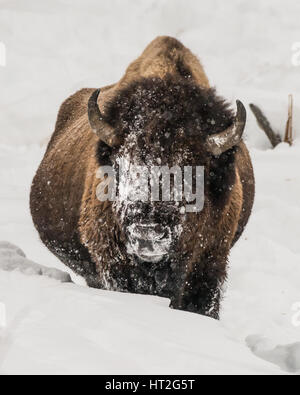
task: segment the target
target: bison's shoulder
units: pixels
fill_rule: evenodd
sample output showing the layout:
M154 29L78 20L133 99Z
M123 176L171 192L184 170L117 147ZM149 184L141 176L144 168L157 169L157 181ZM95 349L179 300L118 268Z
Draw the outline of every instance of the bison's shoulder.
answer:
M72 95L65 100L62 104L59 110L55 126L55 129L49 144L48 149L53 146L53 142L68 130L72 130L76 124L78 120L83 119L85 114L87 115L88 102L90 97L96 88L83 88ZM109 85L101 88L101 97L102 105L104 105L109 98L110 91L113 93L113 89L114 85ZM88 124L88 119L86 116L86 121Z
M78 91L74 94L69 97L64 101L60 107L55 125L55 129L48 146L48 150L52 146L54 141L65 132L67 128L68 128L87 111L87 106L88 100L90 96L94 90L93 88L85 88Z
M76 119L82 116L87 110L87 106L88 100L94 89L90 88L84 88L72 95L64 101L60 108L57 119L56 123L55 130L56 131L60 130L66 127Z

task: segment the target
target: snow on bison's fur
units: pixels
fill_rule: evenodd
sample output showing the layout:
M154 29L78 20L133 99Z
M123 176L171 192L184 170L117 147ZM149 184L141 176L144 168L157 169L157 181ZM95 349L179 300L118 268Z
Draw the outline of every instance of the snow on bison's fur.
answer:
M89 286L110 290L157 295L170 298L172 307L218 318L223 285L226 279L228 256L231 248L241 235L248 221L254 198L254 177L250 158L242 137L246 120L246 110L238 100L236 115L210 86L202 66L194 55L177 40L169 37L159 37L150 44L139 58L130 65L122 79L117 83L99 90L83 89L66 100L60 108L54 133L32 184L31 199L31 211L34 223L44 244L63 262L85 278ZM183 212L182 203L159 201L101 202L97 197L97 189L107 176L99 179L99 167L116 165L121 157L128 162L148 166L158 163L162 166L205 166L205 182L204 208L199 213Z

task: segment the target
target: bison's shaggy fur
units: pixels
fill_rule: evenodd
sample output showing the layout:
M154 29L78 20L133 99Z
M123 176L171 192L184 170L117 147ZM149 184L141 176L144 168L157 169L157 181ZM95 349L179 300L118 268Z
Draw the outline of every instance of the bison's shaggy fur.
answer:
M250 158L246 146L242 142L217 157L207 152L204 144L206 136L221 132L232 124L234 116L227 103L211 89L202 67L196 57L178 41L169 37L159 37L150 44L138 60L132 63L119 83L102 89L98 103L108 122L123 138L123 146L110 148L91 131L87 111L88 101L95 89L84 89L67 99L60 109L55 130L42 163L34 179L31 194L31 209L33 220L42 240L54 254L77 273L84 276L90 286L121 291L153 294L170 297L172 307L196 312L218 318L221 289L226 278L227 258L232 246L242 234L252 209L254 194L254 177ZM136 133L135 147L130 147L131 156L138 154L140 160L146 163L154 158L162 158L163 164L171 166L179 163L174 159L180 156L180 165L205 165L205 198L204 209L199 213L187 213L183 218L170 207L159 202L152 209L153 220L173 229L175 225L180 225L183 231L174 241L170 253L159 262L144 262L128 253L126 246L126 229L132 220L128 216L121 221L111 202L100 202L95 195L100 181L95 175L99 166L114 164L118 156L127 146L126 137ZM141 221L150 215L149 207L142 205L137 218ZM182 153L188 153L185 159Z

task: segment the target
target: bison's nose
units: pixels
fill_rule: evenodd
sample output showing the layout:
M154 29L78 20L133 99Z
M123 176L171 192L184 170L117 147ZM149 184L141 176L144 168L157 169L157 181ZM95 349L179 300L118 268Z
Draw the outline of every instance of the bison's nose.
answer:
M159 224L156 224L144 222L141 224L133 224L127 228L127 237L128 241L127 248L128 252L140 258L141 260L149 262L159 262L167 253L168 255L172 242L172 234L170 229L166 228Z
M138 240L139 246L139 250L146 250L150 252L154 251L153 250L153 244L150 240L140 239Z
M133 233L133 235L146 241L149 240L153 242L161 240L168 237L169 235L169 230L161 225L159 224L150 224L144 223L146 224L140 224L135 226Z

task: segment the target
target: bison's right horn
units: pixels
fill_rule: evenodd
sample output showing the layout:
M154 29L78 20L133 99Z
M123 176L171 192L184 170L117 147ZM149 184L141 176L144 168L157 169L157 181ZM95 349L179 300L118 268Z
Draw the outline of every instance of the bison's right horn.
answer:
M88 116L90 125L95 134L105 143L109 146L112 147L116 146L120 144L120 139L116 134L114 128L107 123L104 119L103 115L102 115L97 102L100 92L100 88L99 90L94 91L89 100L88 105Z
M247 118L246 110L244 106L241 101L237 100L237 114L234 121L232 126L220 133L209 136L206 141L206 149L215 156L219 156L223 153L235 146L239 144L242 138L246 123L246 116Z

